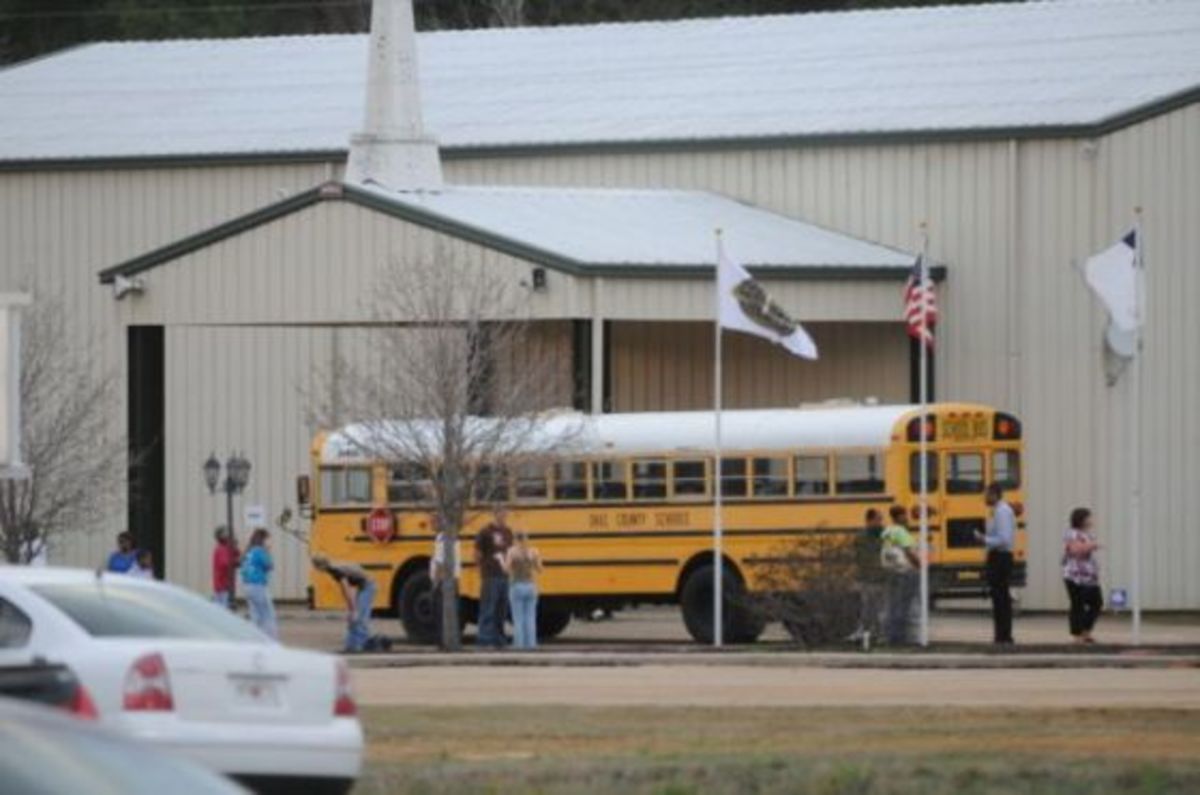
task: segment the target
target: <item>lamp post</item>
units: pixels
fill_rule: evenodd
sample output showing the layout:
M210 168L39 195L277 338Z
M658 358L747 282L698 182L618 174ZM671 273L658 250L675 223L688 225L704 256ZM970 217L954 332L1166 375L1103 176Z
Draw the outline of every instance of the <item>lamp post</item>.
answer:
M227 520L226 526L232 542L237 548L234 521L234 509L233 504L235 495L242 493L248 483L252 464L243 454L232 453L224 464L225 476L222 480L222 465L213 453L202 466L206 486L212 495L222 490L226 496ZM231 575L230 590L230 601L232 606L236 590L236 577Z

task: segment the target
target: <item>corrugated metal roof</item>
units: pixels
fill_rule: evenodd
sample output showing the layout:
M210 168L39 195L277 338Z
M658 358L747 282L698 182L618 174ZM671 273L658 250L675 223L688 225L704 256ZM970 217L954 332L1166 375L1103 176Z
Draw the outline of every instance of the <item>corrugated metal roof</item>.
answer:
M449 186L437 191L392 191L375 187L361 188L380 199L431 213L453 223L542 250L586 266L712 266L716 260L714 230L721 228L729 254L748 265L761 266L906 269L912 267L913 255L848 236L714 194L699 191Z
M1067 0L1056 2L906 9L612 25L426 33L418 37L427 125L445 147L489 147L1071 127L1098 124L1200 87L1200 3L1195 0ZM352 35L89 45L0 72L0 160L312 152L344 149L362 117L366 37Z

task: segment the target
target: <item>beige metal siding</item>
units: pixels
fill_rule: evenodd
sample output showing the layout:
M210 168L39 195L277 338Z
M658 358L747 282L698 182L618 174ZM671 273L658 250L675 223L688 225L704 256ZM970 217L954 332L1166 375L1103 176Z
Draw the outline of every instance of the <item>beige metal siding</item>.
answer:
M745 334L727 333L723 341L723 398L729 408L780 407L833 398L877 399L881 402L907 402L909 390L908 339L901 323L816 323L808 327L820 349L821 357L817 362L802 361L765 341ZM710 409L713 404L713 328L711 323L614 322L611 332L612 411L644 411Z
M1200 554L1200 535L1191 528L1200 510L1200 493L1192 485L1200 462L1200 367L1193 350L1200 333L1195 305L1200 293L1195 256L1200 244L1200 107L1191 105L1104 137L1092 154L1082 141L1044 141L828 146L454 160L447 163L448 177L459 182L696 187L711 189L859 236L910 249L919 245L919 222L929 222L931 255L951 268L943 292L944 326L938 353L939 394L946 398L987 401L1018 410L1027 421L1033 554L1030 605L1062 605L1056 562L1064 512L1077 502L1096 505L1109 543L1105 560L1109 585L1128 580L1126 487L1133 439L1123 427L1128 382L1110 390L1102 386L1099 342L1103 319L1069 265L1110 242L1127 225L1133 204L1144 205L1151 292L1145 380L1146 545L1144 577L1147 607L1200 608L1200 580L1192 573ZM128 302L117 306L93 278L97 269L316 183L331 169L321 164L0 174L0 277L5 288L29 286L61 298L77 321L78 338L104 345L100 363L124 364L123 320L133 320ZM248 291L234 278L206 286L241 314L257 315L257 298L274 287L289 297L268 300L316 306L326 291L341 289L336 261L314 279L290 279L282 264L274 284ZM306 231L321 249L321 233L346 237L348 258L378 239L365 215ZM697 298L642 284L663 317L686 318ZM898 284L869 289L867 320L880 320ZM110 542L107 531L72 558L92 563ZM600 309L635 306L635 296L617 297L606 283ZM256 237L257 258L268 258L284 240ZM563 304L585 316L591 304L574 294ZM117 408L113 422L123 427L123 408ZM852 305L863 291L843 296ZM801 303L805 314L821 308ZM118 516L103 529L120 527ZM203 570L205 560L186 563Z
M1094 505L1109 543L1105 555L1106 581L1109 586L1129 584L1128 497L1133 437L1126 425L1129 380L1111 390L1103 385L1101 362L1102 315L1070 266L1107 245L1129 225L1134 205L1145 206L1145 243L1150 285L1144 411L1145 504L1144 601L1151 608L1200 608L1200 580L1191 573L1200 559L1200 535L1192 529L1200 508L1200 494L1193 485L1200 458L1200 364L1194 352L1200 321L1192 308L1200 298L1200 223L1200 106L1187 106L1094 141L1022 141L793 147L452 160L447 173L457 181L529 184L579 184L710 189L865 238L910 249L919 247L919 223L928 222L932 258L951 268L942 292L943 326L938 353L938 391L942 398L990 402L1022 413L1029 432L1029 491L1032 544L1030 606L1063 606L1058 567L1060 536L1067 511L1076 504Z

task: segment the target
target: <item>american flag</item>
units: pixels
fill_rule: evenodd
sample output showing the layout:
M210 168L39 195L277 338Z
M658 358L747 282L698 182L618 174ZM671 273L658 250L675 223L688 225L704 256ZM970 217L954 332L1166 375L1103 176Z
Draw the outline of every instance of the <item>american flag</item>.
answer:
M938 314L935 286L922 256L918 256L905 287L905 319L909 336L918 340L923 340L928 347L933 347L935 341L934 330L937 324Z

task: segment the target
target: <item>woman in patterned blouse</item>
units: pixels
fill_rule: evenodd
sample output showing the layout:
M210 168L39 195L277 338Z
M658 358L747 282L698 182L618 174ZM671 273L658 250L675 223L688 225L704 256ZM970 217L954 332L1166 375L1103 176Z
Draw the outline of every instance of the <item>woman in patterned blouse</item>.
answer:
M1100 547L1095 534L1091 510L1077 507L1070 515L1070 526L1064 535L1063 575L1070 602L1069 626L1076 643L1094 643L1092 631L1103 607L1103 601L1099 577L1099 565L1096 554Z

